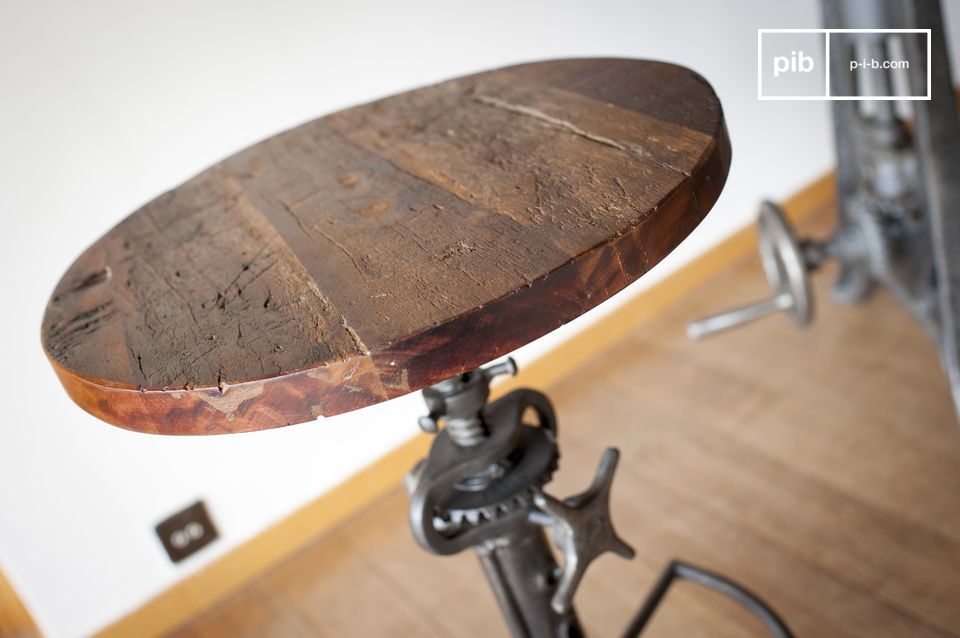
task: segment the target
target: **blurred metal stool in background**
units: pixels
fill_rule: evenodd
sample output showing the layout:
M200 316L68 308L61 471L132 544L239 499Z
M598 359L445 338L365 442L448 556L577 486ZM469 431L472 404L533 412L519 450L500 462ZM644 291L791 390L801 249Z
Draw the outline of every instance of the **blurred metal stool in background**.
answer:
M778 207L765 201L758 217L759 249L766 276L775 294L771 299L692 322L687 333L697 339L778 312L786 312L794 323L805 326L814 316L808 275L826 260L835 259L840 263L840 274L832 289L838 303L853 304L864 300L878 283L895 293L936 342L958 411L960 410L960 209L960 126L939 4L936 0L875 0L859 2L823 0L826 29L931 29L929 61L924 33L836 33L831 36L830 80L832 96L895 95L895 86L905 87L910 95L925 95L929 84L931 100L841 100L832 102L837 153L838 219L832 235L825 240L799 239ZM849 60L890 58L895 50L920 63L904 68L849 70Z

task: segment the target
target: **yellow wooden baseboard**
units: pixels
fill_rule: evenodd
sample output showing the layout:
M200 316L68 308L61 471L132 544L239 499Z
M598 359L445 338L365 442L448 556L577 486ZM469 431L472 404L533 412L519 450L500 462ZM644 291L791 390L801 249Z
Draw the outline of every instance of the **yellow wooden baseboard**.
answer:
M417 436L260 534L109 626L98 635L102 637L153 636L169 632L225 598L256 576L286 558L399 485L405 472L428 451L429 437ZM752 228L745 227L656 285L640 293L615 311L571 338L525 368L517 376L498 385L494 394L499 395L520 386L545 388L569 374L599 352L615 345L640 323L654 316L722 269L755 249L755 236ZM833 175L825 175L787 201L784 207L788 215L796 220L812 214L834 199Z
M0 638L39 638L40 633L16 592L4 576L0 572Z

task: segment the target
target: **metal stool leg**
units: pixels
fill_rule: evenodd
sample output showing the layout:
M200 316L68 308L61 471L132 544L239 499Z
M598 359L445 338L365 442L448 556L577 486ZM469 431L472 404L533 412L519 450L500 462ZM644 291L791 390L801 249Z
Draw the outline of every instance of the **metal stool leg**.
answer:
M672 561L662 573L654 587L623 634L623 638L634 638L640 635L662 602L672 583L677 580L688 580L717 592L735 601L759 620L774 638L793 638L793 635L780 617L760 598L742 586L720 575L680 561Z

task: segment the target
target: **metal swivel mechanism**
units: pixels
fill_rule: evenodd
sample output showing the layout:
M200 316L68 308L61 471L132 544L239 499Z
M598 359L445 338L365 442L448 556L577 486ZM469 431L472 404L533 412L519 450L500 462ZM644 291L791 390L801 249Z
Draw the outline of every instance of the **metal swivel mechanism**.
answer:
M423 392L430 414L420 419L421 428L436 435L429 453L408 475L407 488L410 495L410 522L414 537L425 549L438 554L450 554L474 547L514 636L576 636L583 635L571 602L585 569L600 555L609 551L630 559L634 551L615 534L609 511L609 496L619 452L611 447L605 451L592 486L579 495L561 501L543 491L557 467L559 452L556 441L557 427L553 408L545 395L531 390L516 390L489 404L490 382L496 375L516 373L516 364L510 359L503 363L472 371L430 387ZM545 529L549 531L564 563L558 566L548 545Z
M591 485L583 493L561 500L544 491L558 465L557 424L552 404L544 394L528 389L515 390L490 403L490 380L499 375L516 373L516 364L509 360L444 381L422 391L430 413L419 420L422 430L435 435L427 458L419 462L407 476L406 487L410 496L409 521L415 541L434 554L447 555L474 548L513 636L578 637L584 634L572 602L586 568L606 551L631 559L635 551L616 534L610 514L610 492L619 454L615 448L605 449ZM731 597L760 618L774 636L791 636L780 620L759 599L732 582L687 564L672 562L624 635L638 636L673 581L687 579ZM549 539L563 563L555 559Z

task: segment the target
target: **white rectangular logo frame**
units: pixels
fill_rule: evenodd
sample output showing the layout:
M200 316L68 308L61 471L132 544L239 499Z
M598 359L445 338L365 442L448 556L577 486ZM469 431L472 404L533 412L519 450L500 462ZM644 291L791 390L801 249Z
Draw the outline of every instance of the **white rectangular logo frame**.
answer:
M850 101L854 100L871 101L927 101L931 99L931 55L932 51L931 34L931 29L828 29L824 28L816 29L799 29L757 28L757 60L758 100L764 101L785 100L832 101ZM927 91L925 96L830 96L830 36L833 33L926 33L927 52L926 69L926 81ZM810 33L825 34L825 84L826 94L822 96L763 96L762 91L763 68L761 55L762 49L762 36L767 33L783 33L787 34Z

